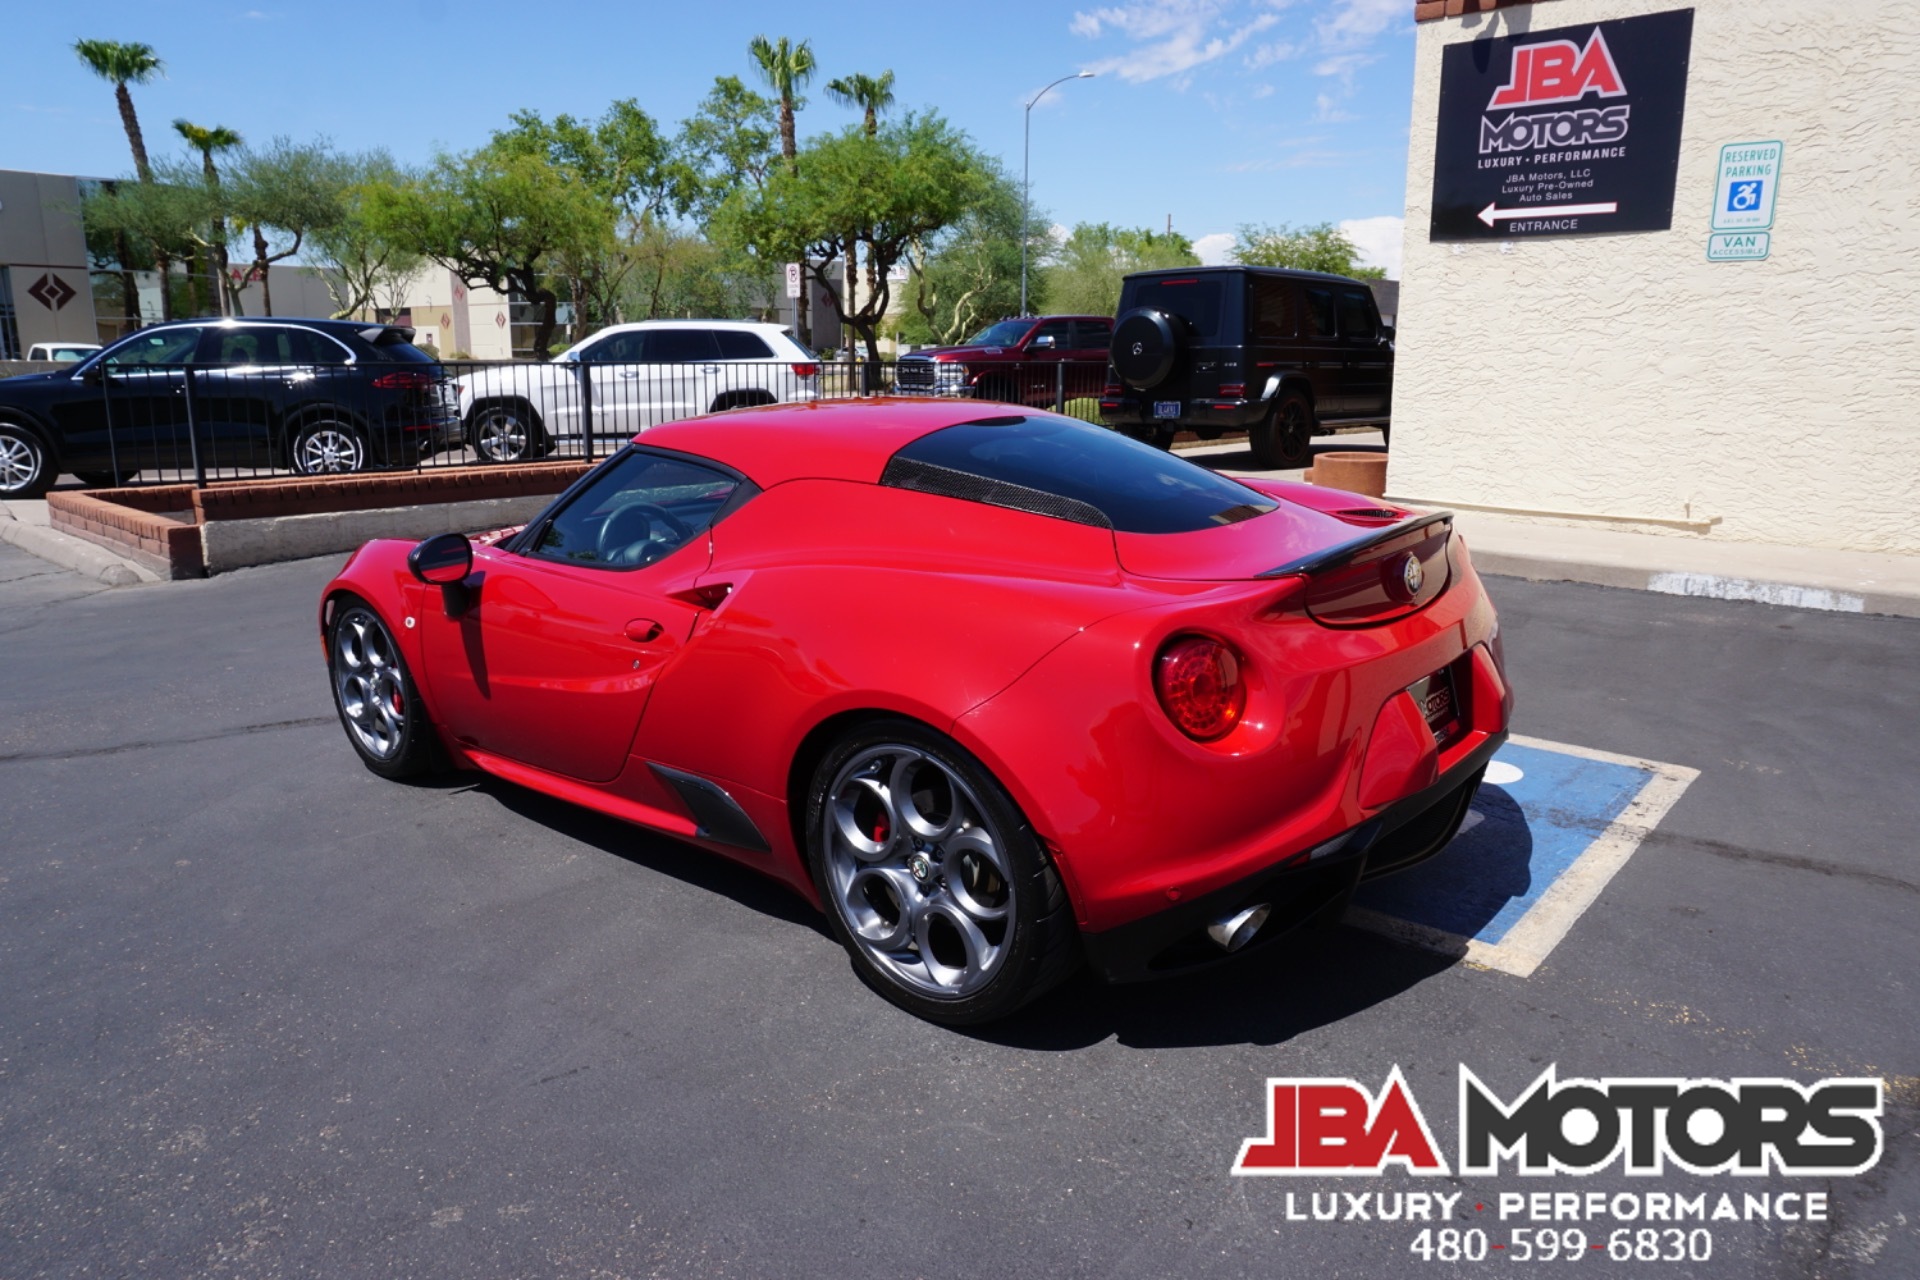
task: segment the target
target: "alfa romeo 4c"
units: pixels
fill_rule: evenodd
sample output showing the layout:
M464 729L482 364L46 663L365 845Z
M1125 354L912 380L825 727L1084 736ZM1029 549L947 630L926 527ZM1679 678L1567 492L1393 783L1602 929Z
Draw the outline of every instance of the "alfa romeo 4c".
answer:
M772 875L822 907L861 975L891 1000L928 1019L961 1024L1003 1017L1085 964L1114 982L1189 970L1337 916L1359 881L1426 859L1453 838L1511 712L1495 613L1445 512L1422 513L1311 485L1234 480L1097 426L966 402L873 400L747 409L653 428L579 480L534 521L504 537L367 543L325 589L318 618L340 717L353 748L374 772L394 779L445 765L482 771L684 840Z

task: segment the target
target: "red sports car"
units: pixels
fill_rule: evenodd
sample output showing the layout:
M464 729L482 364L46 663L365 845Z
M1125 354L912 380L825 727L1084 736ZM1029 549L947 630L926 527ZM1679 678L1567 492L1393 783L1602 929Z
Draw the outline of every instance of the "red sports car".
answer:
M1085 963L1112 981L1183 971L1338 914L1358 881L1429 857L1451 839L1507 726L1510 706L1494 611L1445 513L1421 514L1313 485L1235 481L1104 429L1038 411L985 416L979 403L875 400L747 409L653 428L584 477L528 526L490 546L458 536L367 543L325 589L319 617L341 721L367 767L395 778L450 760L685 840L764 871L822 906L864 978L905 1009L947 1023L1004 1016Z

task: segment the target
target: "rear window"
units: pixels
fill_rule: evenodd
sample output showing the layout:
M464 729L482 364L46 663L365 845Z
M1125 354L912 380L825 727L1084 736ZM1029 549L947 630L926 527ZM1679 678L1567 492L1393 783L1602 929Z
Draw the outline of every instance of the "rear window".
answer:
M1213 342L1238 330L1238 308L1232 304L1239 292L1240 279L1236 276L1209 275L1193 277L1147 278L1128 282L1122 310L1140 307L1153 308L1184 318L1192 328L1193 337L1202 342Z
M942 429L911 443L895 453L882 477L883 484L977 501L1133 533L1187 532L1236 522L1274 510L1277 504L1252 489L1179 458L1106 429L1062 417L1038 414L987 419Z
M714 336L718 344L720 358L730 360L768 360L773 358L773 352L760 336L747 330L714 330Z

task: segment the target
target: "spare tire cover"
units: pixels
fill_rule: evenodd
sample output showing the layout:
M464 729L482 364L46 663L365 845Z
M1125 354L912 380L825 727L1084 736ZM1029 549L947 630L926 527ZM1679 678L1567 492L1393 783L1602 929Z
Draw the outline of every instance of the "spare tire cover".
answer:
M1172 370L1179 353L1182 323L1163 311L1150 308L1139 308L1121 315L1115 326L1110 353L1111 362L1122 381L1138 389L1147 389L1162 383Z

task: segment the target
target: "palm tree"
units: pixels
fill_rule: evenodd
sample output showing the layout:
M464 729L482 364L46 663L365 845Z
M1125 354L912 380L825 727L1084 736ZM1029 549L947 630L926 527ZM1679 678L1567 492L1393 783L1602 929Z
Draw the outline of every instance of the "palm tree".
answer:
M145 84L164 72L164 65L150 45L144 43L81 39L74 43L74 51L89 69L115 86L116 101L133 156L137 175L141 182L152 182L152 174L142 132L130 93L130 84ZM115 250L121 261L126 306L138 317L137 293L129 263L130 250L122 234ZM162 319L172 319L171 296L166 286L171 265L167 253L155 246L155 264L160 276Z
M183 119L173 121L174 130L192 147L200 152L203 162L203 174L213 199L211 255L219 286L217 294L223 315L236 313L235 300L230 294L227 224L221 202L221 183L213 155L238 147L243 139L236 131L222 126L202 127Z
M778 94L781 153L791 171L797 168L797 148L795 122L796 93L814 74L817 65L809 40L794 46L785 35L773 42L763 35L750 40L749 51L762 77ZM801 343L812 347L808 314L809 289L805 281L806 267L803 263L803 283L797 303L797 327Z
M832 80L825 86L828 95L845 106L862 108L864 115L864 132L869 139L877 136L878 116L894 104L895 73L890 68L877 77L857 73ZM852 304L857 266L850 257L845 266L845 284L850 308ZM872 260L869 256L867 282L870 293L877 290L877 280Z
M890 68L877 77L857 73L830 81L826 87L828 95L845 106L861 108L864 112L864 128L869 139L877 134L878 116L895 104L894 90L895 74Z

